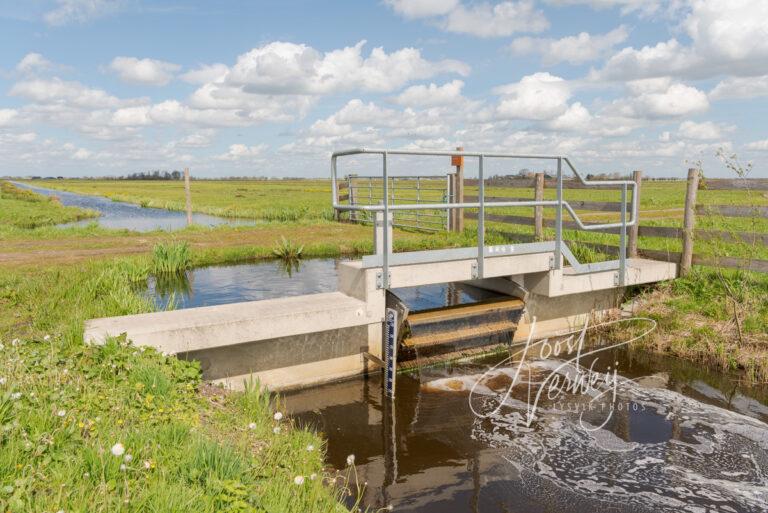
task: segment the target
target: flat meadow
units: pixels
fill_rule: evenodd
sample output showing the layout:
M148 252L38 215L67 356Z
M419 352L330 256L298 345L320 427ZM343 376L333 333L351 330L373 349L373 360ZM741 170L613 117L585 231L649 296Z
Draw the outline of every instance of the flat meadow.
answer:
M209 214L257 220L253 226L188 227L172 233L104 229L96 224L96 213L62 205L58 201L0 182L0 420L0 506L3 511L289 511L337 511L352 469L329 469L323 466L323 437L282 417L280 402L253 384L243 393L229 393L201 382L199 365L136 347L119 338L102 347L85 346L82 337L85 319L145 312L156 308L142 292L148 277L157 272L181 272L190 267L270 259L281 238L304 247L302 257L350 257L373 252L371 226L333 220L330 180L312 180L193 180L192 185L193 210ZM658 334L643 343L646 348L709 364L757 384L768 381L768 274L697 266L687 278L630 291L636 313L659 321ZM102 196L147 207L183 210L185 203L183 181L73 180L29 181L39 187ZM645 181L641 190L640 225L681 227L686 183ZM395 251L471 246L476 242L476 222L468 220L463 234L395 229ZM709 240L697 242L696 254L768 260L766 245ZM768 207L766 191L727 191L699 190L699 204ZM768 234L767 218L698 217L697 229ZM565 231L581 261L609 259L595 244L617 245L618 235ZM532 226L488 222L486 241L491 245L532 239ZM617 191L566 190L566 200L619 201ZM681 244L675 239L640 237L640 249L678 252ZM533 197L532 189L486 187L487 197ZM618 220L617 213L578 211L586 223ZM488 209L487 214L532 216L532 208ZM61 228L56 224L86 220L84 225ZM554 199L554 190L545 190L546 199ZM544 238L555 236L548 227ZM552 220L551 208L543 214Z

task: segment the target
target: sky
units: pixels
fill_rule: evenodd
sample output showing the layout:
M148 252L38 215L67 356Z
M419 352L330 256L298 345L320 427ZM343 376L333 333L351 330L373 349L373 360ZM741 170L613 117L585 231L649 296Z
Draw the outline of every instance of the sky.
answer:
M284 1L0 0L0 175L102 176L190 167L194 176L328 177L330 152L354 147L450 150L460 145L470 151L567 155L581 173L643 171L647 176L684 177L688 168L700 163L707 176L733 176L717 156L718 149L754 166L751 177L768 177L768 0L394 0ZM393 160L393 173L447 172L448 159ZM489 162L487 174L509 174L523 168L548 169L543 161ZM378 159L347 159L341 172L378 172Z

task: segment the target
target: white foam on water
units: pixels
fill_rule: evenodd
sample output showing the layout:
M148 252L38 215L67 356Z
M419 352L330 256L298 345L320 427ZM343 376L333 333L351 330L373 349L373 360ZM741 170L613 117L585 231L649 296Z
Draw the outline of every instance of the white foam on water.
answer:
M768 425L758 419L703 403L671 390L659 387L665 376L659 375L644 386L620 377L617 389L617 403L639 405L644 411L636 429L657 430L656 436L644 442L626 441L634 413L613 411L611 430L599 428L593 420L577 411L564 413L550 402L542 401L534 424L526 426L527 403L518 399L508 400L496 414L474 421L472 438L504 451L506 458L525 482L527 491L546 505L578 504L598 508L609 506L619 511L686 512L768 512ZM468 393L473 387L480 410L490 412L498 407L498 401L505 391L493 390L482 384L489 378L502 373L512 377L516 367L495 370L488 374L476 374L439 379L425 384L425 389ZM573 377L576 368L561 361L530 362L531 367ZM580 406L590 402L604 404L611 399L611 393L594 400L592 396L569 396L568 400ZM461 390L449 387L447 379L461 381ZM656 427L646 427L644 420Z

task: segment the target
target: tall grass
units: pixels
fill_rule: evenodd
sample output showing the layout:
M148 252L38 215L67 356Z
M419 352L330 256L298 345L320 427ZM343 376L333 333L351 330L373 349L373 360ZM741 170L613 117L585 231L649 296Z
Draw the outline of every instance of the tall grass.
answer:
M288 417L277 420L268 393L257 387L240 394L203 385L198 364L133 346L123 338L111 339L102 347L83 344L83 320L90 318L151 311L153 305L130 283L143 269L140 261L129 263L98 262L57 268L0 269L0 411L0 511L18 513L33 511L146 512L239 512L338 511L340 504L329 474L323 470L323 442L316 434L295 426ZM300 485L293 483L297 475L307 479ZM125 453L112 452L119 442Z
M192 260L189 244L185 241L170 241L156 244L153 249L151 269L154 274L176 274L181 273L190 268Z

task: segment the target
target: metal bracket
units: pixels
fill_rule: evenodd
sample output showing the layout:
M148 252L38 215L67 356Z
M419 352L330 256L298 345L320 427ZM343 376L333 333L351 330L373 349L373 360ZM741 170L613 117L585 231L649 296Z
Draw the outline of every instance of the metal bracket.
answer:
M555 259L554 255L550 255L549 258L549 269L551 270L555 269Z
M614 274L614 286L619 286L620 282L620 276L618 272L617 272L615 273Z
M471 263L471 273L472 279L476 279L479 277L478 268L478 263L479 262L475 261Z
M383 273L384 272L380 271L376 273L376 289L380 289L384 288L383 277ZM391 285L391 272L388 272L387 281L388 285Z

